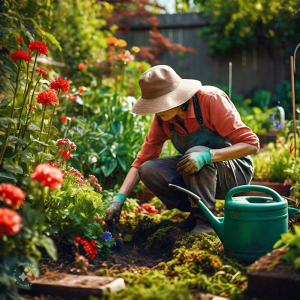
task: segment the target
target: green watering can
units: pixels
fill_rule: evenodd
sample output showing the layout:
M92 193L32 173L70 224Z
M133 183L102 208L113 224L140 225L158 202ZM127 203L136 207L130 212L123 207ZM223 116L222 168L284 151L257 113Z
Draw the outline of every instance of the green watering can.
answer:
M241 258L248 262L252 262L256 260L267 253L272 251L275 243L281 238L281 234L288 232L288 215L295 216L298 209L288 207L287 200L283 198L273 189L261 186L251 185L238 186L230 190L226 196L224 212L224 217L215 217L212 213L201 201L200 197L189 191L173 184L168 184L172 188L181 191L189 195L194 202L201 210L221 240L223 244L225 252L229 257ZM266 193L273 198L265 197L251 196L233 197L234 194L249 191L254 191Z

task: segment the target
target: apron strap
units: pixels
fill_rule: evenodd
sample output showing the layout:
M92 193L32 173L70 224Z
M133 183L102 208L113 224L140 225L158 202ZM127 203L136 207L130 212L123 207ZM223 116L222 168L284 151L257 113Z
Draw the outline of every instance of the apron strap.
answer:
M200 125L202 125L204 123L201 110L197 96L197 92L192 98L193 98L193 102L195 115L197 120Z

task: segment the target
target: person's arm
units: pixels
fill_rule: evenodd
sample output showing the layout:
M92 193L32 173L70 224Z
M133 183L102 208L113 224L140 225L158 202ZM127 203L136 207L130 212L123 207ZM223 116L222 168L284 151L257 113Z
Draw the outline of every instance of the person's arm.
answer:
M140 180L138 172L138 169L134 167L132 167L129 171L122 185L119 190L119 192L127 197L129 197L128 196L136 185L138 184Z
M216 162L230 160L235 159L249 155L258 153L259 149L259 147L251 144L241 142L227 148L217 149L210 149L211 157L212 162Z

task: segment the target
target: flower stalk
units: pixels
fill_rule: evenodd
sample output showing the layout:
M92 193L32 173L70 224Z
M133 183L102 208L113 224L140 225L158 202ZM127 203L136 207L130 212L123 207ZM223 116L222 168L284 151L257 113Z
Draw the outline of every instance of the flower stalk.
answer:
M2 148L0 154L0 164L2 164L3 159L5 151L7 146L8 140L10 133L12 125L12 123L11 122L8 126L4 142L2 146ZM16 81L16 85L14 93L12 109L11 116L11 118L13 118L15 103L16 96L18 88L19 78L20 71L21 65L21 60L20 60L18 68Z
M46 105L44 104L42 105L44 106L43 113L41 123L41 127L39 141L41 141L42 133L44 126L44 122L46 109Z

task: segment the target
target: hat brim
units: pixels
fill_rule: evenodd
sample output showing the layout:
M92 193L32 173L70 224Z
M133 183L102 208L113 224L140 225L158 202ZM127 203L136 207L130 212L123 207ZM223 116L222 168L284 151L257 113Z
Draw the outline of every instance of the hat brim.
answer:
M176 107L186 102L201 88L202 84L199 80L186 79L182 79L178 87L172 91L164 95L154 98L146 99L142 97L139 98L132 108L131 111L136 114L146 115L147 114L154 114L162 112Z

